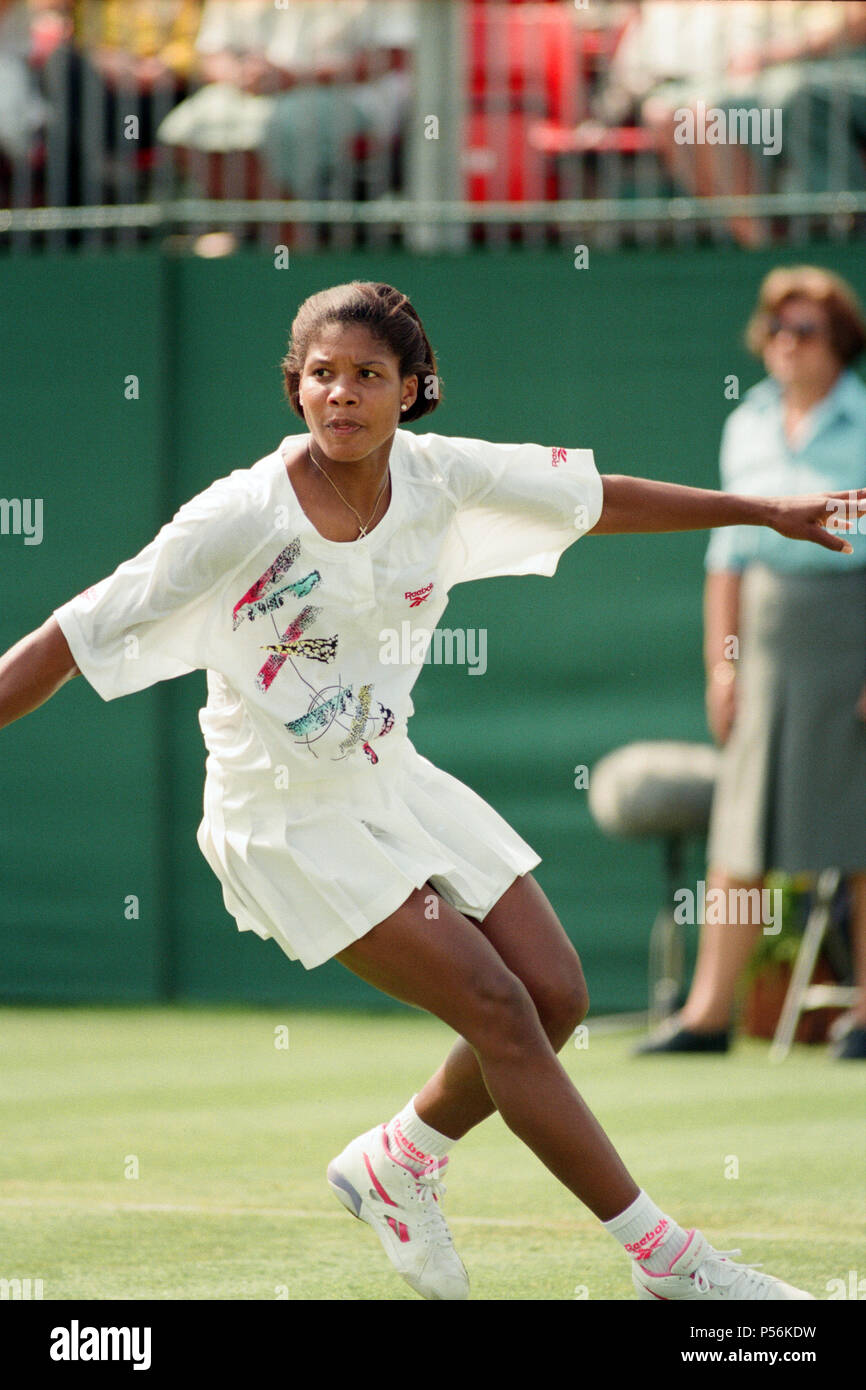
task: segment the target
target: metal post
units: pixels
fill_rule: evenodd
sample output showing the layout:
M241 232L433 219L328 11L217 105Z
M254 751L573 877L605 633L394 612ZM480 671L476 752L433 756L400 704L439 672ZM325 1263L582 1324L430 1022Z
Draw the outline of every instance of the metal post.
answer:
M682 880L684 846L682 836L671 834L665 837L665 867L666 897L664 906L659 910L650 934L649 967L649 1024L651 1029L661 1024L676 1011L683 982L684 968L684 932L675 919L673 909L674 895Z
M463 175L461 159L465 118L464 41L465 7L460 0L437 0L437 3L422 3L417 6L419 37L415 59L415 99L407 140L407 195L412 202L460 201L463 196ZM466 224L425 224L413 222L404 226L405 243L411 250L420 252L459 251L467 244Z

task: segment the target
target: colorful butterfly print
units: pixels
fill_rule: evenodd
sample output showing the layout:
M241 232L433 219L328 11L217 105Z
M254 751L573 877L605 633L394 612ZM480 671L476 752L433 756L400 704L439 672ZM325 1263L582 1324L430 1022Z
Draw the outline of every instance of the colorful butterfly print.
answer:
M232 627L237 628L246 616L251 621L260 615L266 615L282 607L284 603L286 595L302 598L307 596L321 578L319 571L315 570L309 574L265 596L234 610Z
M340 752L348 752L363 735L368 721L370 707L372 686L369 684L362 686L356 699L356 708L355 715L347 737L340 743Z
M283 642L263 645L263 649L285 657L297 654L325 663L332 661L336 654L338 638L336 636L329 638L301 638L295 642Z
M252 620L257 614L253 607L276 583L291 567L299 555L301 546L299 537L295 537L280 553L269 567L242 597L233 609L233 630L239 626L245 616ZM260 609L265 612L270 610Z
M336 716L344 712L348 700L353 697L350 687L339 691L330 699L318 705L299 718L286 723L286 728L294 734L304 737L331 723Z
M292 647L302 635L305 629L313 623L322 611L318 607L307 605L281 635L279 645ZM266 692L289 655L273 652L257 674L256 683L259 689Z

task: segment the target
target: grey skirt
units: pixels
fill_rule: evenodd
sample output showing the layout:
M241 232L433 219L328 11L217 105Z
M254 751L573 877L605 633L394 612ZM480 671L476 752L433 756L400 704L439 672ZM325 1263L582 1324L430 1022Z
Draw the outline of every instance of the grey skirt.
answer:
M740 644L735 722L723 752L710 820L707 851L709 867L742 879L756 879L773 869L791 873L816 873L831 865L847 873L866 871L866 725L854 709L866 681L866 568L847 573L785 574L754 564L744 571L740 603Z

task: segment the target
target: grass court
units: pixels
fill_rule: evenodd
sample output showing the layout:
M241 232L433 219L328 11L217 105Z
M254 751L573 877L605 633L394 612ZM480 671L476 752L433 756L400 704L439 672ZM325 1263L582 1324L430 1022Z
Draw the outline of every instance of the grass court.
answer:
M392 1117L439 1063L453 1036L442 1023L409 1010L381 1013L157 1007L7 1007L0 1011L0 1241L2 1278L42 1278L44 1300L420 1300L391 1269L374 1234L340 1208L325 1182L326 1163L356 1134ZM567 1046L561 1056L570 1075L613 1139L637 1181L683 1226L698 1225L719 1249L730 1250L822 1298L861 1267L864 1231L862 1066L832 1061L822 1047L797 1047L784 1065L769 1065L766 1043L745 1039L726 1057L630 1058L636 1030L590 1022L586 1047ZM632 1300L628 1260L602 1228L495 1116L453 1148L444 1209L478 1300Z

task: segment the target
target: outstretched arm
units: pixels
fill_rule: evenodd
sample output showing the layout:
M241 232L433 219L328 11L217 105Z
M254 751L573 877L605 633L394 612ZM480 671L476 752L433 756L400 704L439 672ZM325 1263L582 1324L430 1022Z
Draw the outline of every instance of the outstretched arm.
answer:
M696 530L741 524L767 526L792 539L809 540L835 551L851 553L851 546L840 531L845 526L844 518L856 528L858 516L866 515L866 490L776 498L753 497L678 485L622 475L603 475L604 500L601 516L590 534L607 534Z
M0 729L30 712L46 701L67 681L79 673L64 635L56 619L52 616L40 627L23 638L0 657Z

